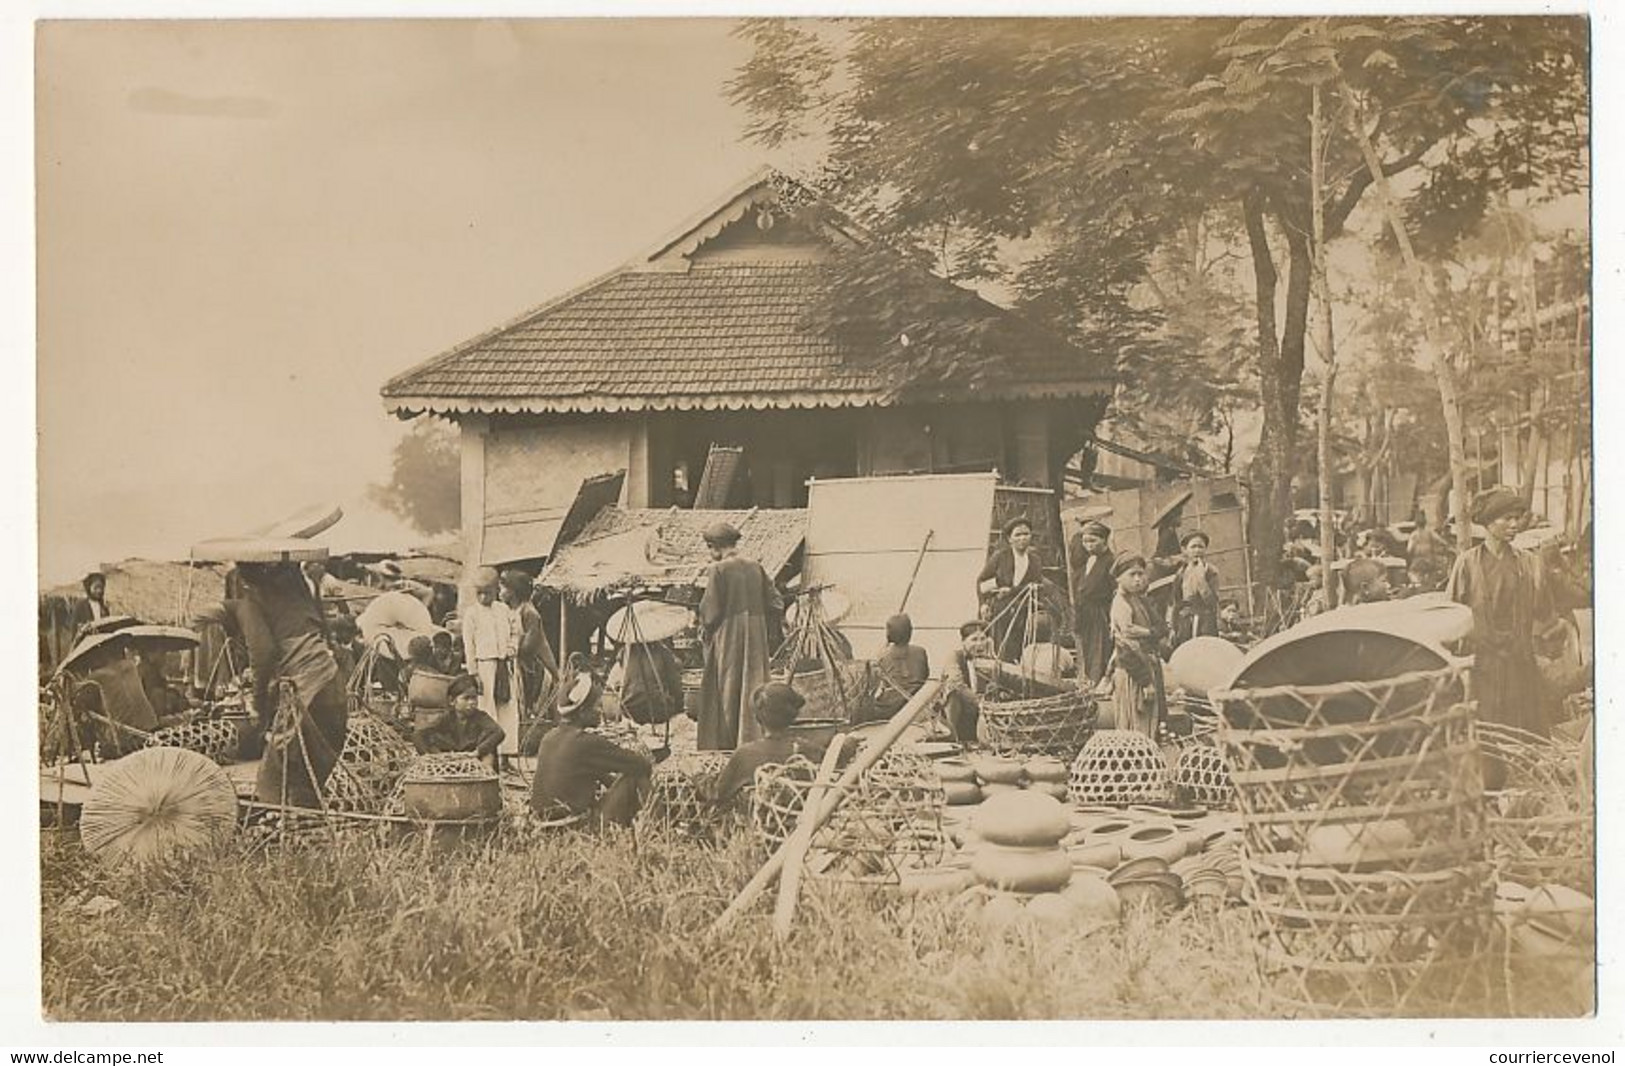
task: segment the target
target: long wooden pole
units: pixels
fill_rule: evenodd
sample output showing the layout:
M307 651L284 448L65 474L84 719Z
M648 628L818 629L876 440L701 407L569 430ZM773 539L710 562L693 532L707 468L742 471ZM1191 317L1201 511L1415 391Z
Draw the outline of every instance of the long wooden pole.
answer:
M941 678L928 680L857 755L836 783L815 806L810 803L804 809L797 828L807 819L812 819L809 833L814 832L832 816L848 790L856 785L862 774L872 767L897 740L918 715L932 702L942 687ZM710 931L714 935L725 932L743 911L750 907L776 879L789 857L791 843L788 839L769 859L713 924Z
M815 832L811 819L804 816L807 810L817 809L835 775L840 755L846 739L845 734L839 734L832 740L826 750L817 775L805 800L803 812L789 841L790 848L779 884L779 891L773 921L775 936L781 940L786 939L790 933L798 901L805 858Z
M898 608L898 613L905 612L923 562L934 536L934 530L928 530L918 552L911 575Z

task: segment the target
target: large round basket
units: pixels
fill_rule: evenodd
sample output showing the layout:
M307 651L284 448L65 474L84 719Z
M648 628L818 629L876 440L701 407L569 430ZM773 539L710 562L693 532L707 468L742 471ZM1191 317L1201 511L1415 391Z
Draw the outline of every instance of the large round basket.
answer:
M87 852L107 861L143 864L156 861L232 834L237 824L237 798L233 785L222 769L206 756L179 747L157 747L138 751L105 766L85 803L80 822L81 839Z
M1464 675L1459 664L1384 678L1298 686L1271 686L1215 692L1223 721L1219 733L1244 823L1242 870L1250 912L1261 926L1259 962L1276 996L1300 1010L1355 1016L1443 1015L1472 1011L1485 994L1483 960L1492 922L1493 872L1486 860L1485 806L1473 708L1465 699Z
M986 701L981 706L981 734L987 745L1000 755L1019 756L1048 755L1070 760L1084 747L1093 731L1098 710L1088 693L1078 690L1040 698L1000 702Z
M159 729L152 733L144 745L148 748L173 747L195 752L223 765L236 761L241 749L241 730L238 720L215 719L187 723Z
M475 824L488 823L499 820L502 809L501 787L498 775L473 755L455 753L420 756L402 778L401 791L407 815L418 822Z
M731 757L729 752L696 751L674 757L658 765L652 774L650 795L638 815L639 827L656 827L702 837L726 821L725 812L703 798L709 786L721 772Z
M1162 752L1151 738L1134 730L1103 730L1094 734L1083 747L1071 765L1068 786L1069 796L1074 804L1120 806L1163 803L1169 798L1170 771Z

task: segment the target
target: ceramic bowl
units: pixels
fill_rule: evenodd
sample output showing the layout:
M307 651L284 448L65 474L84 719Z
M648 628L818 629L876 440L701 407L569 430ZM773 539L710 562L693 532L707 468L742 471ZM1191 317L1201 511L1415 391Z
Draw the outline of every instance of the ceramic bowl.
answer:
M1171 826L1154 825L1137 828L1121 840L1123 852L1126 859L1145 858L1157 858L1171 864L1186 855L1186 844L1177 829Z
M1169 872L1169 864L1160 858L1147 857L1127 860L1111 871L1109 878L1114 884L1120 880L1130 879L1151 874L1160 874Z
M1122 848L1115 842L1087 842L1071 845L1067 850L1075 866L1094 866L1109 870L1114 869L1123 862Z
M1092 842L1121 842L1126 836L1137 828L1135 823L1125 820L1113 820L1096 823L1085 830L1086 838Z

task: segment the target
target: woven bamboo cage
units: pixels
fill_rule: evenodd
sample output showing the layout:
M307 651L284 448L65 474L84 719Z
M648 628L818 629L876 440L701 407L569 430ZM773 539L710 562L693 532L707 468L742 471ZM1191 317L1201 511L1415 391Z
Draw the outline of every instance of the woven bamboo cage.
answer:
M338 763L324 788L324 799L330 810L357 813L383 813L392 795L396 793L402 778L417 758L416 752L393 724L357 706L349 715L345 744Z
M818 880L886 886L898 886L904 869L938 864L950 846L941 823L946 794L930 759L911 753L892 750L865 772L827 824L813 837L806 861L807 876ZM755 833L771 849L779 847L793 832L817 771L807 760L795 756L785 764L764 766L757 771L750 816Z
M1233 690L1214 694L1223 719L1219 734L1243 819L1243 892L1260 927L1258 962L1276 997L1291 1011L1346 1016L1447 1015L1483 1009L1488 970L1480 963L1492 925L1493 876L1486 858L1485 811L1472 705L1465 702L1464 674L1457 664L1377 680Z
M1221 751L1211 743L1196 741L1182 747L1174 768L1171 782L1176 801L1212 808L1231 808L1235 801L1235 789Z
M986 700L981 705L981 732L988 746L998 754L1012 756L1047 755L1071 761L1082 750L1093 732L1098 711L1090 694L1079 689L1038 698L1002 701Z
M108 861L142 863L158 861L188 849L199 847L235 832L238 800L229 777L208 757L176 746L141 750L107 765L86 801L80 821L81 838L86 851Z
M158 729L146 741L146 748L169 747L182 748L205 756L221 765L233 762L238 758L241 746L241 735L239 722L227 719L210 720L206 719Z
M1477 729L1480 746L1506 769L1504 788L1489 795L1487 821L1492 859L1500 876L1529 886L1556 884L1588 892L1592 890L1595 870L1595 814L1580 783L1580 746L1557 737L1547 738L1497 723L1480 722Z
M707 836L723 827L729 821L731 809L720 808L706 798L710 787L730 759L729 752L696 751L674 756L657 766L652 776L650 795L638 815L638 827L669 830L697 837Z
M1069 796L1074 804L1124 806L1131 804L1156 804L1168 801L1170 789L1170 772L1165 757L1151 738L1134 730L1101 730L1091 737L1071 764L1068 786Z

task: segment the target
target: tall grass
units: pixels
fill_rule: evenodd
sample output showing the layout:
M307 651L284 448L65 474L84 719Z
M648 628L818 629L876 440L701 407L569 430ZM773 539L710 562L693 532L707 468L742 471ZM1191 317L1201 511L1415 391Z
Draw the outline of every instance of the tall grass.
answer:
M87 857L72 838L45 837L43 856L43 1002L55 1020L443 1020L609 1018L620 1019L1008 1019L1268 1017L1275 1013L1254 968L1244 910L1203 918L1189 913L1090 933L990 936L949 899L914 900L809 882L793 935L781 945L768 931L765 905L718 940L706 930L763 858L746 839L713 848L682 839L544 835L519 825L487 843L427 854L418 844L357 837L249 847L239 840L146 873L114 873ZM100 894L122 905L99 918L84 914L76 902Z

